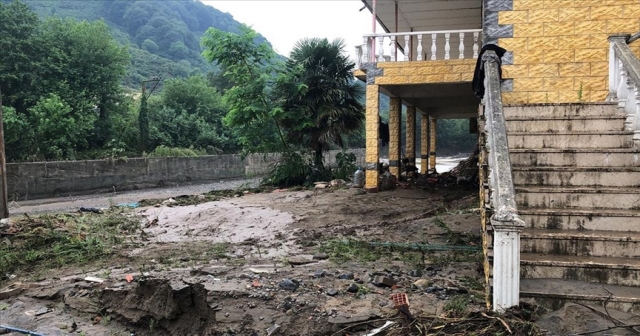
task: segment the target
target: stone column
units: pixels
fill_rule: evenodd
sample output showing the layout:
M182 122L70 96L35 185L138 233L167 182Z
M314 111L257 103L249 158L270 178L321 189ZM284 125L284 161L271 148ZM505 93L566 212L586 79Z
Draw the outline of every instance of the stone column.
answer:
M406 115L406 147L405 154L410 164L415 165L416 163L415 153L416 151L416 139L415 135L416 117L416 106L407 106Z
M400 139L401 135L401 99L397 97L390 97L389 114L389 172L399 178L400 174L400 163L401 141Z
M429 141L429 170L434 171L435 171L436 167L436 124L437 120L435 118L431 118L430 122Z
M513 218L512 214L504 213L496 213L490 219L493 231L493 310L501 312L508 308L519 304L520 262L520 233L525 223L517 217Z
M423 113L421 116L421 137L420 141L421 149L420 151L421 155L421 165L420 174L426 174L428 170L429 145L430 138L429 135L429 116Z
M366 164L367 168L366 173L365 190L372 192L378 192L378 187L379 179L377 166L379 161L379 124L380 120L379 113L379 85L366 85L366 113L365 117L366 135Z

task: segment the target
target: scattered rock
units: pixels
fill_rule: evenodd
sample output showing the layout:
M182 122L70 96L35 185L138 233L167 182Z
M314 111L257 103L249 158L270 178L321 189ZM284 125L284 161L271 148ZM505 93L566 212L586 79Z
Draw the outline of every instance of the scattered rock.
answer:
M419 279L413 283L414 286L421 290L427 289L431 284L429 280L425 279Z
M280 329L280 326L278 324L274 324L274 325L270 327L266 330L267 332L267 336L271 336L276 334Z
M162 205L168 205L173 204L178 202L175 199L171 198L168 199L162 202Z
M295 257L288 259L289 264L295 266L299 265L303 265L312 263L316 262L314 260L302 257Z
M329 255L325 253L320 253L313 255L313 259L316 260L325 260L329 258Z
M0 300L2 300L15 296L19 295L22 291L22 289L20 288L13 288L11 289L4 289L1 291L0 292Z
M418 277L422 276L422 271L418 270L411 270L409 273L410 276L413 277Z
M388 306L388 302L384 301L380 301L379 304L380 307L384 307Z
M314 278L321 278L325 276L326 272L323 270L317 270L313 275Z
M396 280L390 277L382 276L376 276L373 281L373 283L380 286L380 285L390 287L396 284L397 282Z
M289 279L284 279L279 283L279 287L284 290L293 291L294 291L299 287L299 283L296 281Z
M326 189L328 185L326 184L316 184L315 187L315 189Z
M341 179L335 179L329 182L329 184L330 187L340 187L344 185L345 185L345 181Z
M345 273L339 276L341 277L338 278L343 279L350 280L354 279L354 274L352 273Z
M359 288L356 284L352 284L347 288L347 292L352 293L357 293L359 289Z
M330 289L325 293L329 296L333 296L332 297L337 295L338 293L339 292L335 289Z

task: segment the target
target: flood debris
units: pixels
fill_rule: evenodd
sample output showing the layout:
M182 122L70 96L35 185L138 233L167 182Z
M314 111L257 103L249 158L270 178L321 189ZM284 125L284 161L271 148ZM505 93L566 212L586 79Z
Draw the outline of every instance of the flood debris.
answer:
M202 284L187 284L180 282L172 282L167 279L149 279L137 283L127 290L113 289L103 290L101 297L101 304L105 307L107 312L126 323L147 328L151 325L160 330L164 330L173 335L214 335L216 320L215 310L211 308L207 302L207 292Z

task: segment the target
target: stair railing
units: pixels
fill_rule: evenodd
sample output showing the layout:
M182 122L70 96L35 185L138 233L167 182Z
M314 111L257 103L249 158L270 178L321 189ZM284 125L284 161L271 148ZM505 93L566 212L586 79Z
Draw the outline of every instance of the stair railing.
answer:
M508 308L519 304L520 264L520 233L524 227L524 222L518 216L510 161L505 119L501 94L501 83L499 63L499 58L495 52L489 50L483 54L482 59L485 76L485 89L484 104L486 143L489 173L488 179L491 197L490 201L493 212L490 221L493 231L493 309L497 311L503 311Z
M626 131L634 131L633 140L640 140L640 61L634 54L628 45L631 35L626 34L622 35L613 35L609 37L610 46L609 63L609 93L607 101L618 102L619 108L623 110L626 115L625 126Z

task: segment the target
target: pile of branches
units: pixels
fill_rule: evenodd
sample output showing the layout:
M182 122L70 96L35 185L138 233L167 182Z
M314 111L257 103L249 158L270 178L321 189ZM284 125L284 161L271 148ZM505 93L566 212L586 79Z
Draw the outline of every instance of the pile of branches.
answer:
M545 335L534 322L538 317L538 307L523 303L518 307L513 307L501 314L491 311L479 311L471 312L461 317L457 317L445 314L444 316L425 316L417 317L412 321L406 319L402 319L386 334L390 336L409 335L469 335Z

